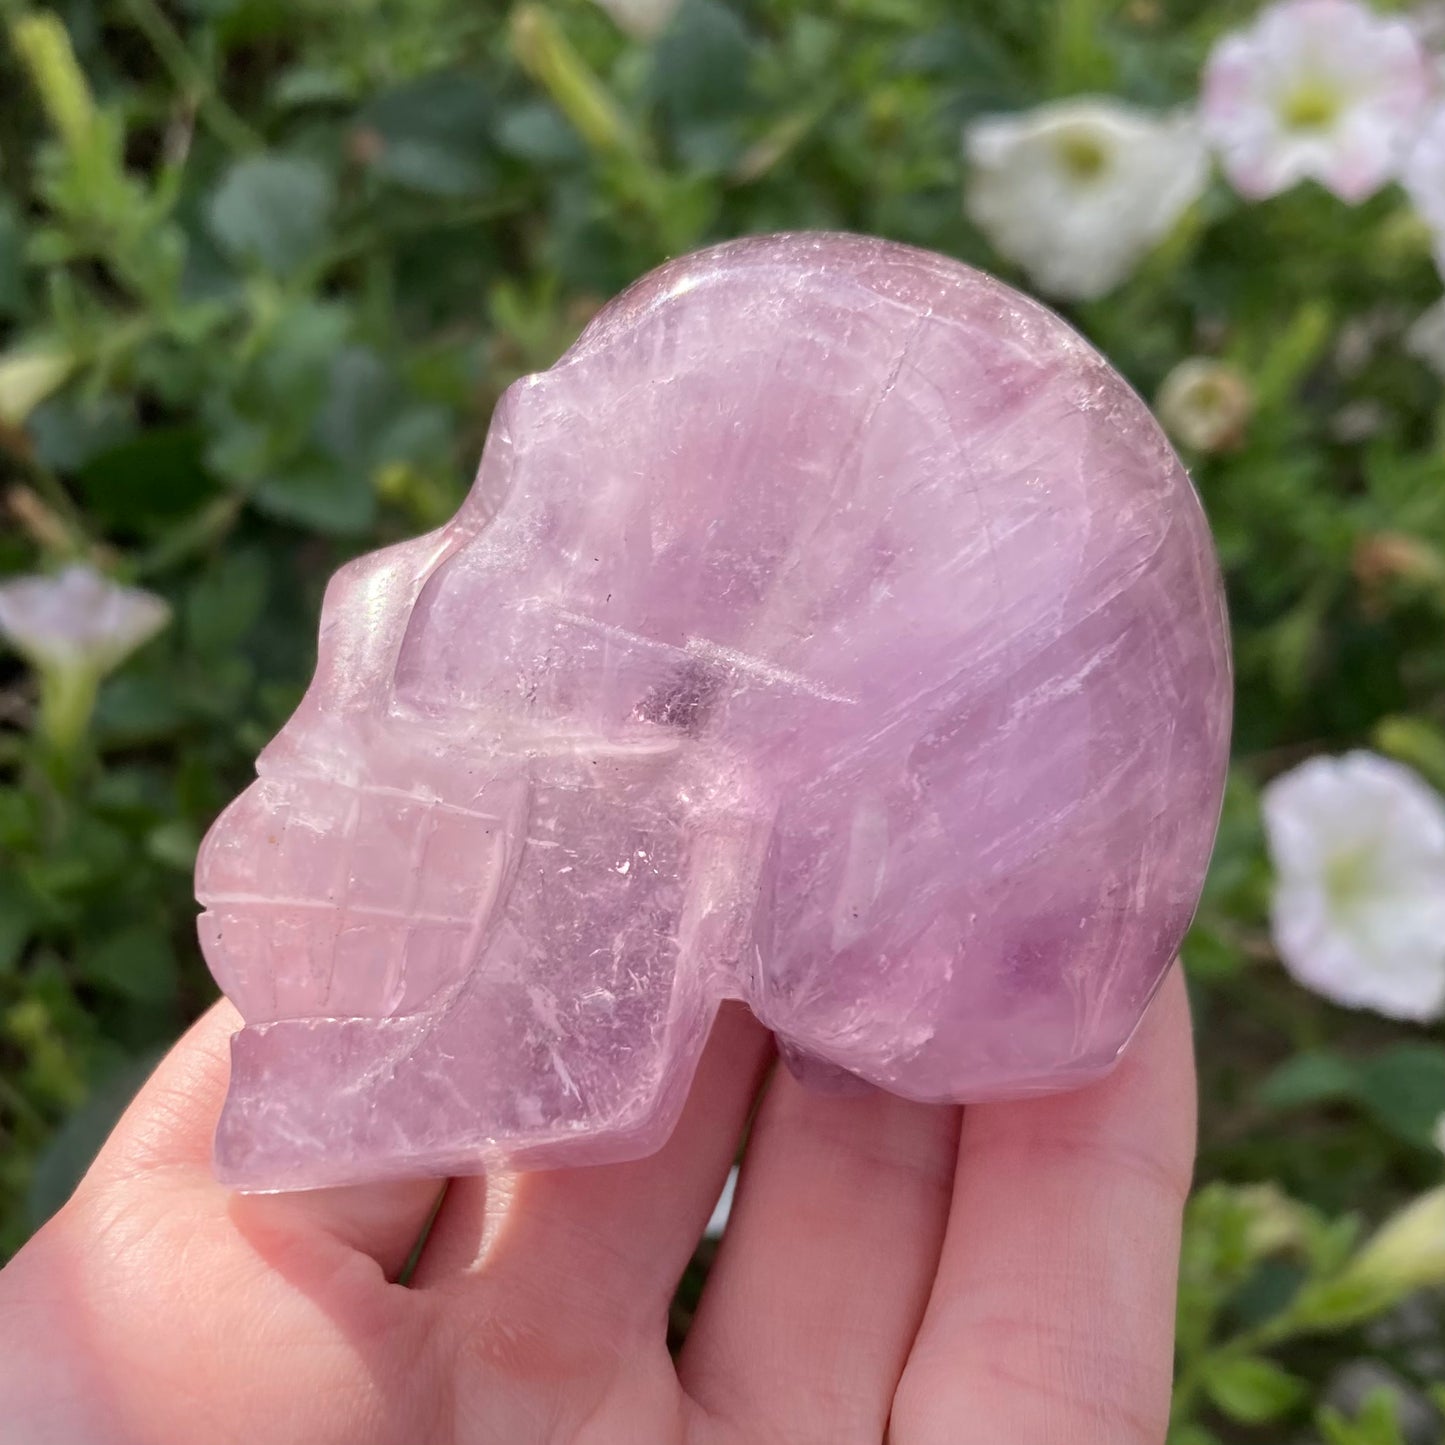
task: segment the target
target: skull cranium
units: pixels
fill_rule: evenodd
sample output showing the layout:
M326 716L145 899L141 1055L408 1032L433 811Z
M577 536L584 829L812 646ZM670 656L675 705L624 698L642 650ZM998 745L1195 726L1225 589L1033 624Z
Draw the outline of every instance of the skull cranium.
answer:
M848 1074L920 1100L968 1100L1068 1086L1110 1067L1170 961L1197 900L1217 818L1227 748L1229 668L1219 582L1205 523L1187 478L1133 392L1058 319L990 279L929 254L863 238L808 234L741 241L661 267L606 309L555 369L517 383L501 401L470 500L442 530L346 566L327 591L316 676L296 716L260 757L257 780L214 825L197 866L203 948L244 1019L216 1149L221 1176L251 1189L638 1156L666 1138L721 1000L744 999L802 1069Z

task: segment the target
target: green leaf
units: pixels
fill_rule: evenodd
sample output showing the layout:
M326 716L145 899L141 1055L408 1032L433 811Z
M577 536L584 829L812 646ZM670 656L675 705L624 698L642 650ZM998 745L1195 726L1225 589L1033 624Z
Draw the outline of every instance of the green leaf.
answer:
M318 438L331 456L351 464L365 464L368 460L372 442L400 403L399 388L393 372L373 350L359 346L348 346L338 352L332 362L326 397L317 418L316 429Z
M1203 1377L1206 1391L1215 1405L1228 1417L1243 1424L1259 1424L1278 1419L1299 1405L1308 1395L1308 1385L1272 1362L1259 1356L1217 1355L1206 1361Z
M1229 939L1210 927L1206 918L1200 917L1195 920L1181 948L1181 954L1186 971L1191 980L1215 983L1236 979L1245 969L1246 961L1241 950Z
M205 570L192 586L184 607L184 621L188 642L201 657L214 657L234 649L258 621L266 601L270 574L264 555L256 550L230 553Z
M1445 1048L1424 1044L1401 1044L1385 1050L1368 1061L1354 1062L1325 1051L1301 1054L1281 1065L1260 1084L1258 1098L1264 1106L1283 1110L1347 1101L1362 1109L1396 1137L1423 1149L1432 1150L1434 1126L1445 1110Z
M371 524L376 512L376 494L370 478L356 469L349 469L328 459L299 463L267 478L256 487L252 498L259 509L278 519L330 534L349 535L361 533Z
M46 853L36 855L27 870L28 881L42 899L59 905L65 899L94 887L112 887L131 866L134 858L131 842L123 831L94 814L79 812L70 820L70 825L58 846Z
M1189 1422L1172 1426L1168 1438L1167 1445L1222 1445L1217 1435L1201 1426Z
M99 523L123 533L152 532L189 512L217 493L216 482L203 465L203 432L195 425L152 428L88 459L77 478L91 513Z
M1356 1418L1352 1421L1333 1407L1322 1408L1317 1420L1326 1445L1406 1445L1405 1438L1397 1419L1396 1406L1391 1388L1381 1385L1366 1398Z
M101 689L93 722L93 733L101 749L136 746L159 741L174 735L188 720L177 691L153 673L129 668L108 680Z
M419 192L444 197L463 197L487 193L496 181L496 167L489 154L493 117L487 79L475 73L444 72L431 74L381 96L364 108L357 117L358 150L365 156L372 174Z
M206 462L248 496L257 508L277 518L327 533L350 535L365 530L376 513L375 489L367 468L337 450L335 430L378 396L371 367L357 367L346 341L353 319L343 305L312 301L290 307L267 337L269 344L227 391L208 400L210 439Z
M1384 1051L1360 1067L1355 1088L1356 1096L1378 1121L1397 1136L1424 1149L1433 1149L1434 1126L1445 1111L1445 1048L1422 1044L1402 1044Z
M311 159L268 154L239 161L230 168L211 201L208 216L210 230L218 245L237 263L260 266L278 275L289 275L314 258L326 240L334 201L332 180L326 170Z
M38 823L38 800L33 793L16 787L0 786L0 848L22 849L31 843L36 834Z
M1312 1106L1351 1098L1356 1087L1357 1073L1354 1064L1333 1053L1319 1051L1296 1055L1269 1074L1259 1086L1258 1099L1265 1107L1283 1110Z
M52 469L69 472L78 471L93 459L121 446L136 435L137 428L132 408L124 398L107 393L96 395L72 392L51 399L37 407L28 421L27 430L40 460Z
M752 39L734 12L716 0L685 0L655 46L652 88L658 107L673 129L683 156L699 164L723 164L734 147L730 124L747 109L753 50Z
M1373 741L1380 750L1417 770L1438 789L1445 789L1445 731L1425 719L1407 716L1392 716L1381 720L1374 729Z
M0 872L0 976L12 972L17 965L39 918L39 910L36 901L19 876L8 872Z
M496 144L505 153L536 165L576 164L586 158L586 148L576 132L552 104L537 99L512 107L499 120L496 130Z
M25 241L19 211L13 199L8 196L0 196L0 316L15 317L24 305L24 283L23 264Z
M337 355L332 366L327 395L316 420L316 437L327 453L348 466L371 472L393 461L417 461L446 455L452 435L448 415L442 408L410 402L395 372L374 351L363 347L346 347Z
M169 1002L174 996L177 978L177 959L167 932L162 928L150 925L136 924L104 937L78 954L76 965L82 977L92 985L118 995L149 1003Z
M200 840L196 830L184 821L176 820L153 830L146 839L146 849L148 856L165 866L188 876L193 872Z

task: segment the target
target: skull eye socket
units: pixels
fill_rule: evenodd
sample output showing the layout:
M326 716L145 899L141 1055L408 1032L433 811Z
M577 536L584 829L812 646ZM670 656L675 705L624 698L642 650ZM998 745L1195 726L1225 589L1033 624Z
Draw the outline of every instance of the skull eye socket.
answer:
M474 737L491 730L503 738L523 728L572 733L579 728L606 737L664 729L678 735L698 731L715 705L726 671L684 647L535 598L499 600L473 590L460 569L438 583L413 611L396 669L393 707L447 725L465 726ZM447 628L464 616L471 625Z
M650 686L634 710L633 716L638 720L687 734L696 734L707 719L719 692L720 680L718 673L697 660L689 659L678 667L672 675Z

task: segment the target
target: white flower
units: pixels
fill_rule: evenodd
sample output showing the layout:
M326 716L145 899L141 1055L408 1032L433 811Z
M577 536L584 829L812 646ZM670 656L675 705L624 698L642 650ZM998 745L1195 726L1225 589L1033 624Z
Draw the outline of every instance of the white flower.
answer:
M1193 119L1182 115L1160 116L1107 99L1083 98L1049 105L1025 114L982 118L965 128L964 149L971 170L965 199L968 214L1000 253L1019 264L1042 292L1062 299L1092 299L1121 284L1148 250L1167 235L1207 184L1207 155Z
M1317 757L1274 780L1264 791L1263 810L1267 840L1276 875L1272 905L1272 934L1281 959L1297 981L1342 1005L1370 1009L1393 1018L1427 1020L1445 1013L1445 801L1409 768L1365 751L1338 758Z
M1436 1146L1441 1152L1445 1154L1445 1112L1437 1118L1433 1131L1433 1140Z
M167 624L171 610L161 598L142 590L116 585L87 565L71 565L55 576L30 575L0 585L0 631L39 671L49 673L83 673L99 676L108 673Z
M1420 315L1406 333L1405 342L1407 351L1432 369L1435 373L1445 380L1445 298L1442 298Z
M666 28L678 7L680 0L597 0L601 7L607 11L619 28L638 39L647 40L654 38Z
M1445 106L1434 111L1427 119L1406 161L1402 178L1402 183L1420 217L1429 228L1434 239L1434 252L1437 265L1445 273Z
M1213 359L1194 357L1177 364L1162 383L1155 408L1166 431L1180 444L1204 453L1222 452L1240 444L1256 401L1246 378L1236 368Z
M729 1173L718 1200L705 1228L705 1237L714 1239L719 1238L724 1234L733 1206L739 1170L735 1165Z
M1345 201L1360 202L1395 176L1431 96L1435 73L1415 31L1406 21L1382 18L1355 0L1287 0L1266 10L1251 29L1229 35L1218 44L1206 65L1201 109L1205 131L1235 189L1252 199L1272 196L1313 177Z

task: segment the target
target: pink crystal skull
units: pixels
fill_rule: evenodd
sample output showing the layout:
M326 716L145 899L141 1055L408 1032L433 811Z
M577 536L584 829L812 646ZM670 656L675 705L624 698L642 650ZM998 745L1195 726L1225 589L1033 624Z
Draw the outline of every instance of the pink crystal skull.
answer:
M867 238L807 233L726 244L660 267L607 307L554 369L511 386L498 407L473 491L457 516L437 532L351 563L329 585L315 678L295 716L258 759L258 778L210 830L197 865L203 948L215 976L244 1016L215 1149L219 1177L243 1189L275 1189L639 1157L669 1135L719 1003L743 999L804 1074L856 1078L920 1101L970 1101L1072 1087L1111 1067L1170 963L1198 899L1221 802L1231 704L1226 624L1210 535L1190 483L1142 403L1102 359L1051 313L987 277L932 254Z

